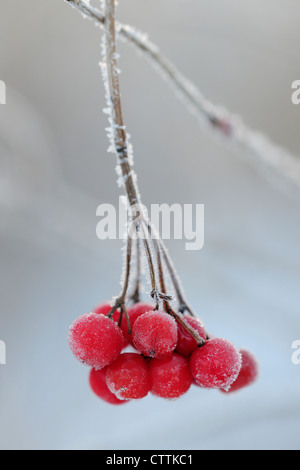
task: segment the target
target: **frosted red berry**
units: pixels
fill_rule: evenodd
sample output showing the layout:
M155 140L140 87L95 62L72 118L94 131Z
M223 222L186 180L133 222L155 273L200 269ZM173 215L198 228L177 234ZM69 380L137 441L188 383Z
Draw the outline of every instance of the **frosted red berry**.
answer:
M182 325L178 323L178 340L176 348L176 352L187 357L197 348L197 342L193 337ZM184 316L184 320L190 327L198 333L200 337L206 340L206 332L203 323L198 318L189 316Z
M165 359L152 359L149 363L151 383L151 394L168 399L172 399L180 397L188 391L193 381L189 366L188 360L184 357L176 353Z
M113 363L108 366L106 374L106 382L109 389L117 398L122 400L135 399L140 399L146 396L150 389L150 378L148 365L145 359L140 354L132 353L123 353Z
M109 389L106 383L106 376L107 366L101 370L97 370L92 368L89 375L89 383L92 390L97 396L106 402L115 405L126 403L126 401L118 399Z
M242 388L252 384L257 378L259 374L259 366L257 361L255 357L247 350L241 349L240 351L242 358L242 366L237 378L232 384L228 390L220 390L226 393L234 392Z
M93 312L99 314L108 315L112 309L112 307L108 302L104 302L93 309Z
M70 348L76 358L81 362L96 369L101 369L115 360L119 356L124 344L124 338L121 330L115 322L102 314L90 313L81 316L74 321L70 327L69 332L69 342Z
M145 313L152 311L153 311L153 306L148 303L140 302L135 304L127 310L131 327L133 330L133 326L138 317L139 317ZM128 342L132 345L133 345L132 331L130 335L128 332L128 328L122 329L123 333Z
M128 344L128 338L127 340L128 332L128 327L125 315L123 312L121 322L120 324L120 316L121 314L120 309L118 309L113 313L112 318L120 327L122 331L124 337L124 341L123 348L125 348ZM112 308L112 306L107 302L99 305L92 311L95 313L100 314L107 315L111 312Z
M241 368L241 355L239 351L232 342L221 338L214 338L209 340L201 347L196 349L192 354L190 358L190 369L196 384L202 387L209 388L222 388L227 389L236 379Z
M133 326L133 344L144 356L153 358L162 359L171 355L176 347L178 338L177 324L173 317L166 313L159 311L150 311L138 317Z

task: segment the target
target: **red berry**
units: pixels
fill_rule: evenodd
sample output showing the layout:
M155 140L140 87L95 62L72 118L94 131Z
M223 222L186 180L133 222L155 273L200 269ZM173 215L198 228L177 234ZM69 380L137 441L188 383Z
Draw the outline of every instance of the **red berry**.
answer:
M241 356L239 350L230 341L220 338L214 338L209 340L201 347L196 349L192 354L190 358L190 369L196 384L202 387L209 388L228 388L236 379L241 368Z
M153 306L149 304L141 302L139 302L134 305L127 310L130 322L131 328L133 328L133 326L138 317L148 312L153 311ZM125 332L123 328L122 329L124 335L128 342L133 346L133 342L132 333L130 334L128 333L128 329L126 326Z
M188 391L193 381L189 366L188 360L184 357L176 353L165 359L152 359L149 365L150 369L151 387L151 394L168 399L178 398L179 397Z
M133 353L123 353L113 363L108 366L106 376L106 382L109 389L117 398L122 400L135 399L139 399L145 397L148 393L150 389L150 378L148 365L146 361L141 355Z
M102 314L90 313L81 316L74 321L70 327L69 334L69 343L71 350L76 358L83 363L97 369L101 369L112 362L119 356L124 344L124 338L122 332L115 322Z
M177 344L178 334L176 321L169 314L159 311L150 311L138 317L133 326L133 345L145 356L160 359L170 356L174 350Z
M106 382L106 376L107 366L101 370L97 370L92 368L89 375L89 383L92 390L97 396L108 403L117 405L122 404L127 402L124 400L119 400L108 388Z
M106 302L97 306L93 311L95 313L99 314L108 315L112 309L112 306L107 302Z
M187 357L197 348L197 342L193 337L182 325L178 323L178 340L176 348L176 352ZM184 316L185 322L190 326L198 333L200 337L206 340L206 333L203 325L201 321L197 318L189 316Z
M232 384L229 390L220 390L226 393L234 392L244 387L252 384L257 378L259 374L259 366L257 361L255 357L249 351L241 349L240 351L242 358L242 366L238 376L236 380Z
M93 311L93 312L99 314L108 315L112 309L112 307L108 302L98 305ZM122 331L124 338L124 343L123 348L125 348L128 344L127 335L128 337L128 329L127 322L125 316L125 314L123 313L120 327ZM119 321L120 317L121 314L120 309L117 309L112 316L113 320L119 325Z

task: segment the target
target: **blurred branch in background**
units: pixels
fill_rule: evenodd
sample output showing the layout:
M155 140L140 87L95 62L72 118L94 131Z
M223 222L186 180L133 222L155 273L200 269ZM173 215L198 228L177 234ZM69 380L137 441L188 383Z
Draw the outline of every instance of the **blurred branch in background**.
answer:
M203 128L211 132L213 136L223 137L225 141L230 143L239 150L245 150L249 157L249 161L270 179L269 169L282 179L300 186L300 159L274 143L262 133L248 128L239 117L207 100L195 85L181 73L171 61L160 52L159 48L148 39L147 35L128 25L118 23L117 28L120 37L130 42L149 59L154 67L167 81L188 106L188 108L198 119ZM103 14L83 0L65 0L79 11L86 17L96 21L97 25L103 26L104 18Z

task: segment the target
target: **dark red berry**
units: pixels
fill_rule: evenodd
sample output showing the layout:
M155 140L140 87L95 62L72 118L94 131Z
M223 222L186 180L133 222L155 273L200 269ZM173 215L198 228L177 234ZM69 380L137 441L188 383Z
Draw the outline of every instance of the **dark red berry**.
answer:
M178 340L176 348L176 352L187 357L197 348L197 342L193 337L182 325L178 323ZM201 321L197 318L189 316L184 316L184 321L198 333L200 337L206 340L206 332L204 327Z
M148 393L150 389L150 380L148 364L141 355L133 353L123 353L113 363L108 366L106 374L106 382L109 389L117 398L122 400L135 399L139 399L145 397Z
M107 386L106 381L106 376L107 366L101 370L91 369L89 376L89 383L92 390L97 396L108 403L116 405L122 404L127 402L124 400L120 400L111 392Z
M232 384L228 390L220 390L226 393L234 392L240 389L252 384L257 378L259 374L259 367L258 363L256 359L252 354L252 353L246 350L242 349L240 351L242 358L242 366L238 376L236 380Z
M176 321L169 314L159 311L150 311L138 317L133 326L133 344L144 356L153 358L162 359L171 355L177 344L178 334Z
M168 399L173 399L179 397L188 391L193 381L189 366L188 360L184 357L176 353L165 359L152 359L149 364L150 369L151 387L151 393L157 396Z
M102 314L90 313L81 316L74 321L70 327L69 332L69 343L71 350L76 358L81 362L96 369L101 369L115 360L119 356L124 344L124 337L121 330L115 322Z
M209 340L201 347L196 349L192 354L190 358L190 367L192 375L197 385L207 388L223 388L227 389L236 379L241 368L241 355L238 349L230 341L220 338L214 338Z

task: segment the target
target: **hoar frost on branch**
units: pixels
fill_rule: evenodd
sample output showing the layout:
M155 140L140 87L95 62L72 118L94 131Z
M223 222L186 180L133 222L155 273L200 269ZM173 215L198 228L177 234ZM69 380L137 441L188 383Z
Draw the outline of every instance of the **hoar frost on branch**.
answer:
M148 58L154 67L172 87L180 98L188 105L188 109L195 115L203 128L209 131L214 135L218 135L236 147L246 150L247 154L251 155L250 163L260 170L264 170L265 175L270 176L266 170L273 170L279 177L300 186L300 159L279 146L262 133L251 129L244 124L241 118L207 100L195 85L181 73L171 61L161 53L158 47L149 40L147 35L128 25L116 23L116 31L121 39L126 40L132 44ZM97 9L91 6L88 1L80 0L65 0L79 11L87 18L94 20L101 27L104 23L104 15ZM118 184L122 184L121 178Z

